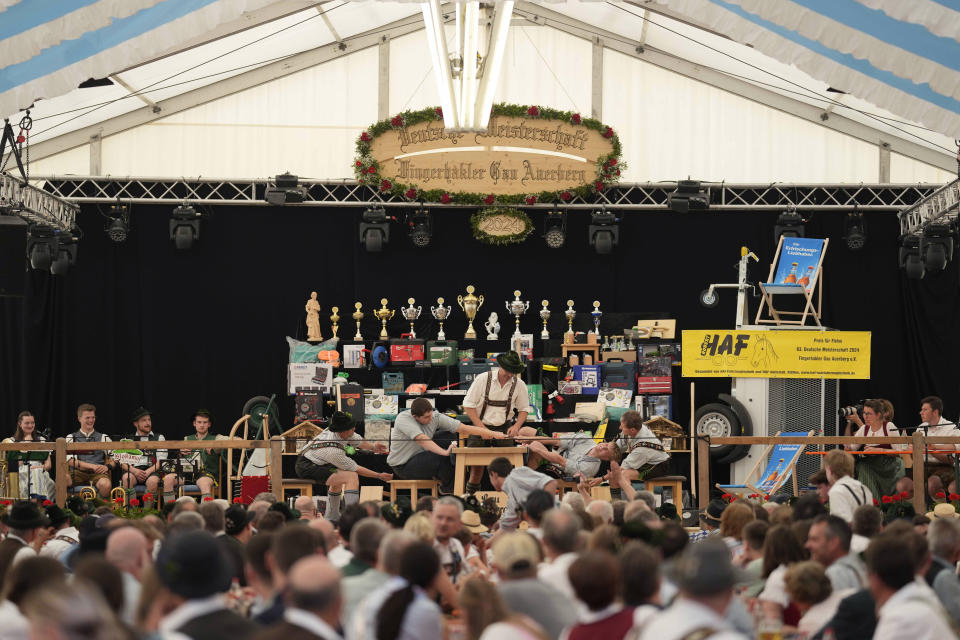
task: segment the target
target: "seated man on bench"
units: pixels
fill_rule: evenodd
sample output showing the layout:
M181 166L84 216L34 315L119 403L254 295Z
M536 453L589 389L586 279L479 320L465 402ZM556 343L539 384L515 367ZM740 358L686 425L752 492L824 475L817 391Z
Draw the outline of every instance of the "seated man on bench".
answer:
M91 450L87 451L77 451L66 456L68 469L70 474L70 482L72 486L90 485L95 487L101 498L105 499L109 498L112 487L111 476L115 463L107 450ZM78 408L77 412L80 428L66 437L66 443L111 442L110 438L104 434L95 430L96 416L96 407L91 404L81 404Z
M604 442L597 444L589 433L581 431L576 433L564 434L557 438L535 440L531 441L528 447L529 452L527 466L555 478L579 477L589 479L596 477L603 461L619 461L621 456L620 447L613 442ZM548 449L548 445L558 447L558 451L554 452Z
M643 423L643 419L637 411L631 410L625 412L620 419L620 428L621 434L616 442L625 457L621 463L623 479L628 482L641 481L646 477L657 477L668 473L667 462L671 455L665 451L659 438Z
M475 435L487 439L501 439L507 437L504 433L481 427L464 424L455 419L436 411L430 401L424 398L417 398L412 403L410 409L402 412L396 418L391 435L391 450L387 460L397 478L405 480L438 480L440 484L439 491L444 494L452 494L454 489L454 468L450 462L451 449L457 446L457 434Z
M311 440L299 453L295 466L297 477L311 480L317 484L325 484L328 488L327 504L324 518L333 521L339 521L341 495L346 507L359 502L359 476L372 477L388 483L394 476L390 473L378 473L359 465L350 457L359 449L381 454L388 452L385 443L367 443L355 431L356 423L350 413L337 411L331 417L327 428Z

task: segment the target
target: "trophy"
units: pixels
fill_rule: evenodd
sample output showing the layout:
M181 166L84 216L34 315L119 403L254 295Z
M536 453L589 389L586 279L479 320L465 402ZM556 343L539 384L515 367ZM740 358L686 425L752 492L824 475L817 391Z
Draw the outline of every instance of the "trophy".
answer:
M451 311L451 306L443 307L444 298L438 296L437 301L438 306L434 307L431 307L431 314L439 323L439 331L437 337L438 340L445 340L445 334L443 330L443 323L448 318Z
M522 301L520 298L521 290L515 290L514 293L515 299L512 301L506 301L506 310L515 316L515 331L512 337L517 339L521 335L519 324L520 316L524 314L529 308L529 301Z
M380 334L380 338L387 339L388 335L386 328L386 322L394 317L395 311L387 308L388 299L382 298L380 301L382 305L380 309L374 311L374 316L382 322L382 328Z
M599 329L600 321L602 317L603 313L599 308L600 306L600 302L595 300L593 303L594 310L590 313L593 320L594 326L594 336L599 335Z
M551 314L548 308L549 301L545 299L541 301L542 307L539 313L539 315L542 320L543 324L543 328L541 332L541 339L545 340L549 339L549 333L547 327L547 323L551 315Z
M486 323L484 325L488 333L487 339L495 341L499 339L498 334L500 330L501 326L498 320L498 316L496 312L491 312Z
M360 329L361 322L364 317L364 313L361 313L362 303L356 301L355 306L356 311L352 314L352 318L354 319L356 323L357 331L354 337L354 341L363 341Z
M332 337L336 338L339 326L338 324L340 317L338 314L339 308L335 306L331 308L332 314L328 317L332 323L331 329L332 331Z
M564 314L568 321L568 331L566 332L569 337L569 342L572 343L573 341L574 332L572 326L572 324L576 315L576 312L573 307L573 300L567 300L568 307Z
M414 326L415 321L419 318L422 312L422 306L413 307L415 300L412 296L408 301L409 307L401 309L402 316L410 323L410 330L411 338L416 338Z
M468 319L468 327L464 337L467 339L476 339L477 335L473 325L476 314L484 301L484 296L474 296L475 287L471 285L466 286L467 296L458 295L458 304L465 313Z

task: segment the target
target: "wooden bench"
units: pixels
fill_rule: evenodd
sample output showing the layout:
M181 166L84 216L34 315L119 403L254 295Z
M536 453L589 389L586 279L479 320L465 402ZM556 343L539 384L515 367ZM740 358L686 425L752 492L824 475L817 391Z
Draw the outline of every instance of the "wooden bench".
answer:
M610 487L603 485L599 485L591 488L591 497L596 500L611 501L612 499ZM578 482L573 482L561 479L556 480L558 489L558 493L562 499L564 494L570 491L577 492L579 484Z
M433 497L438 497L438 492L439 480L402 480L394 479L389 481L390 485L390 502L396 503L398 491L410 491L411 495L411 508L415 509L418 499L418 493L420 490L429 491Z
M655 493L655 487L670 488L672 501L676 505L678 509L682 509L682 485L686 480L686 476L664 476L656 478L645 478L643 481L645 489Z

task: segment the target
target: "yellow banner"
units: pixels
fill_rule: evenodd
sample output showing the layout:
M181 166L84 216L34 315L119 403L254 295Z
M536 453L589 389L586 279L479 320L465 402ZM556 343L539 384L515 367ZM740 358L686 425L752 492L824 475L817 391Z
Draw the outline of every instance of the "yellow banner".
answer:
M687 377L823 378L870 379L870 332L850 331L792 331L683 330L682 335L682 376Z

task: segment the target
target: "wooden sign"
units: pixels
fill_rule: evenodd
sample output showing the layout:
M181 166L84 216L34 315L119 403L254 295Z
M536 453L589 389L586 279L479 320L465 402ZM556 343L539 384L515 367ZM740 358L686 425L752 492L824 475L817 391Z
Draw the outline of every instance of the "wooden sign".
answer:
M446 131L442 118L424 117L418 112L408 119L398 116L390 120L390 125L371 128L372 135L365 133L357 143L362 157L355 163L361 180L388 188L399 185L414 192L491 194L496 197L529 194L560 193L587 188L598 190L617 180L620 149L613 130L595 121L582 122L578 114L537 109L534 115L516 115L518 109L506 104L494 108L487 133Z

